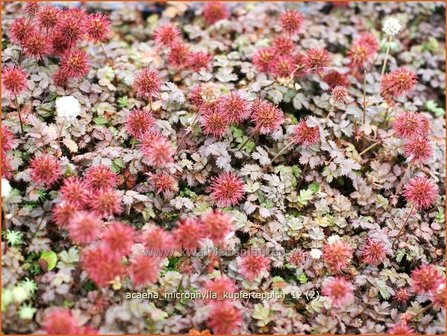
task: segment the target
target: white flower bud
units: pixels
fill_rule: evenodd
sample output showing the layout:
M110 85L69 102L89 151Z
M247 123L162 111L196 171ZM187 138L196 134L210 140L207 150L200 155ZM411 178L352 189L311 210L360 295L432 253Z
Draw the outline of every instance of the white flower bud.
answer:
M402 27L400 22L397 18L393 17L389 17L384 20L382 30L385 34L391 37L393 37L397 35L400 31Z
M1 194L2 198L8 198L12 189L11 185L10 185L9 181L3 178L2 177L1 184Z
M81 108L79 101L74 97L72 96L64 96L56 99L56 107L57 117L61 119L69 120L73 120L80 114Z
M321 255L322 255L322 251L318 249L312 249L310 252L310 256L314 259L320 259Z

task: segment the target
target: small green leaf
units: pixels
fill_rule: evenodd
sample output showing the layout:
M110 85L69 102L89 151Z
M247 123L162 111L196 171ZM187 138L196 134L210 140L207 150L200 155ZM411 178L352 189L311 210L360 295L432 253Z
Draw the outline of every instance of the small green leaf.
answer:
M97 116L99 117L96 117L92 120L96 123L95 124L99 125L103 125L107 124L108 120L102 116Z
M297 280L302 284L303 284L307 283L308 279L306 274L304 273L302 273L297 276Z
M42 253L39 262L44 261L47 270L50 271L55 268L58 260L58 257L56 253L52 251L45 251L43 252Z

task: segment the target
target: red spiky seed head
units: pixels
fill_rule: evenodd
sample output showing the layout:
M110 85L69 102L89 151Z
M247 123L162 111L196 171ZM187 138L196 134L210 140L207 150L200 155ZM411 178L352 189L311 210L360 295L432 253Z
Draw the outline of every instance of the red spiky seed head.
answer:
M430 300L432 301L434 309L438 310L442 307L445 307L446 301L446 292L445 279L444 277L442 281L440 284L437 289L434 290L430 295Z
M426 137L430 131L431 127L430 122L424 115L420 113L408 112L400 112L396 117L393 122L393 128L397 136L401 137L405 139L411 139L415 138Z
M166 23L155 30L153 34L153 37L157 45L162 46L166 46L170 47L171 46L179 40L181 33L179 29L174 25L170 23Z
M347 87L349 83L346 75L340 73L337 71L333 70L326 73L323 78L323 81L328 84L330 90L338 86L342 86Z
M228 215L217 210L214 211L202 216L201 220L204 231L205 236L211 240L217 246L223 246L225 241L226 236L233 231L232 219Z
M216 2L212 1L214 2L207 2L203 7L203 15L205 22L209 25L211 25L221 20L223 20L229 18L230 14L229 10L226 5L225 3L220 2Z
M158 95L160 90L161 82L158 71L150 69L144 69L138 72L132 86L134 91L136 92L137 97L148 100L151 100L153 97Z
M211 61L213 57L202 51L197 51L199 52L190 52L188 55L188 68L194 71L199 71L203 69L209 69L211 65Z
M237 92L233 92L221 97L218 102L218 107L219 113L224 114L230 123L239 123L246 119L250 116L251 111L251 107L250 103Z
M76 208L83 208L88 204L90 195L89 187L87 183L83 180L79 178L73 177L65 179L63 184L60 190L60 197L62 201L73 204Z
M407 141L404 147L404 154L407 159L411 162L415 163L422 164L426 163L432 157L433 153L431 142L426 138L414 138L416 139L411 139Z
M74 334L78 334L80 330L78 322L72 315L70 310L65 308L53 308L50 312L46 313L42 325L44 330L47 334L54 335Z
M58 22L55 30L65 44L73 46L79 42L83 37L86 31L86 15L84 10L74 8L63 11L61 16Z
M405 320L395 324L389 329L387 333L389 334L400 335L407 335L414 334L415 332L409 325L408 327L408 322Z
M347 102L349 98L349 94L347 88L343 86L337 86L331 90L331 97L335 102L340 103L345 103Z
M105 217L110 216L114 214L120 214L123 210L121 203L121 199L115 190L111 189L100 189L95 191L95 193L91 196L90 201L90 206L92 211L97 215L101 217Z
M383 98L389 100L393 98L397 98L407 94L412 91L415 87L417 83L417 77L415 73L405 68L401 67L383 76L380 85L380 93Z
M252 59L252 62L256 69L261 72L268 73L275 58L275 54L276 54L275 50L272 48L264 48L256 51Z
M172 234L159 227L153 227L143 231L141 241L145 248L145 254L147 255L159 257L166 257L172 255L177 248L174 238Z
M132 137L136 138L140 138L145 132L149 130L154 126L156 121L151 112L149 111L139 109L135 109L129 113L126 119L126 130Z
M366 47L368 51L369 55L373 55L374 53L378 52L379 48L379 43L376 37L372 33L366 32L361 34L358 40L358 43Z
M221 113L218 109L211 108L209 109L203 109L202 116L200 120L203 129L203 133L206 135L212 136L216 138L220 138L224 137L227 133L229 128L230 122L226 114Z
M312 49L307 50L304 56L303 60L303 64L307 72L311 73L322 74L323 70L331 65L331 57L329 53L326 49L310 48Z
M135 244L136 238L136 233L134 229L130 225L120 222L111 222L102 229L100 236L101 242L111 251L109 252L113 254L117 257L127 256L131 251L132 245Z
M115 188L117 185L117 174L109 167L105 165L101 164L89 168L85 174L85 180L90 188L94 190L103 189Z
M415 208L419 210L427 209L432 206L435 202L438 196L439 192L438 186L432 181L434 180L429 179L424 176L416 176L411 179L404 188L403 194L407 201Z
M2 124L1 131L1 143L3 151L4 152L8 151L12 149L15 141L15 139L14 135L6 125Z
M88 14L85 25L86 25L86 31L88 38L92 41L96 43L102 43L107 41L112 37L112 32L110 26L110 21L108 17L103 14L99 13Z
M54 206L52 210L52 216L54 223L60 227L63 227L67 226L70 220L75 213L80 210L80 209L71 203L65 202L61 202L59 203L54 205Z
M40 9L40 5L38 2L34 1L30 1L25 3L24 8L25 13L31 17L33 17L38 13Z
M92 213L87 212L83 211L79 211L74 214L71 218L68 225L68 230L70 239L76 244L81 245L85 245L89 244L98 238L102 222L97 216Z
M9 31L9 35L11 40L13 43L21 46L28 35L35 31L35 27L31 20L22 17L22 18L15 19L11 24Z
M378 240L367 238L362 250L361 258L363 262L369 265L376 266L382 263L385 259L388 253L384 243Z
M116 253L108 247L104 245L98 245L83 249L81 256L81 261L82 269L89 275L90 279L100 287L105 287L117 277L123 276L126 271L121 261L120 257L116 255Z
M255 123L254 132L260 134L270 134L278 130L284 121L284 115L281 109L275 106L271 103L265 100L259 99L253 102L252 107L251 120Z
M364 67L365 63L370 62L371 58L379 49L379 44L376 38L373 34L369 33L363 33L353 44L351 48L348 52L348 56L351 61L351 66Z
M150 285L157 282L159 276L160 270L160 259L158 258L142 254L141 254L131 257L129 269L130 278L132 282L135 287L139 288Z
M288 56L292 55L295 48L295 45L292 39L286 36L281 35L276 37L273 41L273 48L277 54L284 56Z
M259 252L261 251L248 251L245 255L240 258L237 264L239 269L239 273L246 279L251 282L262 273L269 271L270 267L270 259Z
M221 174L217 177L213 179L211 186L211 197L218 207L223 207L230 206L238 204L243 197L244 193L244 184L241 178L237 176L234 172L227 172Z
M352 248L345 242L340 239L334 241L330 243L326 243L323 248L323 260L328 269L333 273L337 273L343 271L348 266L351 261L353 253Z
M289 9L281 14L279 18L280 24L282 28L286 33L291 34L298 34L302 32L304 25L304 15L303 15L299 12L298 11L293 9Z
M53 31L56 32L49 38L51 39L50 44L51 42L51 53L57 56L61 57L66 53L72 48L73 48L74 44L65 39L63 35L62 35L57 31L57 27L55 27Z
M54 28L58 22L61 14L59 9L57 7L51 6L43 6L37 15L37 22L40 27L48 31Z
M292 265L296 267L302 267L305 262L306 262L307 258L307 253L301 249L300 248L296 248L294 249L288 253L287 258L288 262Z
M19 67L13 66L8 67L4 67L2 71L2 89L12 95L16 96L23 92L27 87L28 84L27 79L28 75L25 70Z
M291 56L289 56L283 55L285 56L281 56L277 57L274 61L273 60L270 66L270 71L275 77L284 78L289 78L290 76L294 71L297 65L294 63L295 59Z
M140 148L144 156L149 162L149 164L156 168L161 168L174 161L173 157L175 153L175 149L173 147L171 142L167 139L161 135L157 137L153 136L154 132L147 132L141 136L141 144ZM148 141L152 138L151 142Z
M412 291L417 294L421 294L432 293L440 286L443 281L443 279L440 273L435 266L428 264L424 264L419 267L411 272L412 287Z
M47 37L39 32L33 31L26 37L23 43L24 53L27 57L33 57L37 59L40 59L49 54L51 50L51 45L50 45Z
M220 335L236 333L238 332L242 323L242 319L240 310L231 303L227 301L217 301L219 302L212 303L210 312L208 318L208 325L211 329L214 334L220 334Z
M30 169L30 173L32 181L39 185L43 185L47 187L51 186L60 178L62 174L59 161L54 156L46 154L42 154L44 155L37 156L32 159L29 165Z
M84 50L80 49L72 49L65 52L60 61L60 67L61 71L66 77L75 79L83 77L87 75L90 69L90 65L87 54Z
M298 124L293 127L292 132L292 141L297 144L304 146L309 146L318 143L320 140L320 130L318 126L309 126L308 121L305 119L299 122Z
M341 277L332 277L327 279L323 285L322 292L323 295L329 298L331 302L334 307L340 307L344 306L353 300L354 296L353 291L353 287L352 283Z
M403 304L407 303L410 297L410 293L409 293L408 289L404 288L400 288L396 290L394 296L394 300L395 300L399 303Z
M191 218L187 218L180 221L177 227L173 231L174 238L176 243L179 248L181 248L188 253L192 253L198 249L200 245L199 242L204 236L204 231L200 221Z
M207 293L213 293L214 297L206 301L209 302L212 300L217 300L221 301L225 299L225 293L234 293L237 289L235 282L229 278L221 276L221 277L206 281L202 288L202 292Z
M190 65L190 58L191 52L188 45L187 44L180 41L179 41L172 44L170 52L168 56L168 63L175 68L179 70L183 69L188 66Z
M178 191L178 183L176 179L170 174L162 172L163 173L151 174L149 178L150 182L157 194L158 194L162 193L165 197L169 197L173 195L174 193Z

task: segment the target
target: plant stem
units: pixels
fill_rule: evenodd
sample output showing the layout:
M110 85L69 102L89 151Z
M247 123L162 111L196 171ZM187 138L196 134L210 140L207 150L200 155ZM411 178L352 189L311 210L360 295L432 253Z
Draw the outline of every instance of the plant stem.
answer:
M384 75L385 71L389 55L390 47L391 38L389 37L388 36L386 43L387 41L387 46L384 60L381 73L381 79Z
M404 182L409 171L410 171L410 167L412 166L411 162L407 167L404 174L399 183L399 184L396 189L394 196L397 196L400 192L402 188Z
M283 147L275 156L271 161L271 163L272 165L274 161L289 148L290 148L290 146L294 144L293 141L291 141Z
M366 121L366 70L364 70L363 83L363 98L362 115L362 124L364 125Z
M382 142L383 141L379 140L368 147L359 154L359 156L361 156L368 152L368 151L372 149Z
M177 150L180 148L188 134L190 133L197 122L201 114L201 111L199 111L194 118L191 124L188 128L185 133L180 140L177 145Z
M23 123L21 115L21 111L17 95L15 95L15 100L18 113L20 125L21 134L19 135L23 136L24 132L23 125Z
M398 239L402 234L410 217L413 212L414 208L414 206L412 206L409 212L407 217L406 217L405 221L397 235L394 239L392 244L392 248L394 248L395 244Z
M104 45L101 41L100 45L102 49L107 61L110 67L111 66L112 68L113 64L113 61L109 58L104 46Z
M246 140L239 146L238 150L242 150L247 143L253 138L253 134L250 134L252 135L248 136Z

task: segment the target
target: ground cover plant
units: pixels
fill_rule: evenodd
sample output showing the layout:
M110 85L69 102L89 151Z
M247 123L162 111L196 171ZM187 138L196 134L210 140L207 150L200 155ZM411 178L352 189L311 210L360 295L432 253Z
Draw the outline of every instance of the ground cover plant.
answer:
M89 334L94 333L293 334L445 334L445 92L445 8L443 3L232 3L108 4L91 2L78 5L15 2L2 4L2 189L2 329L4 333Z

